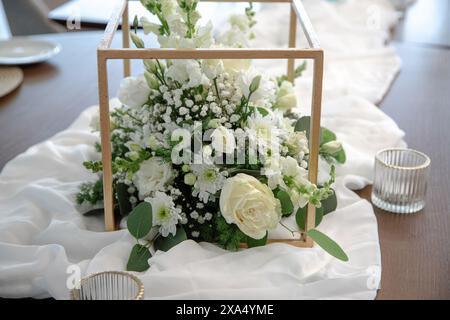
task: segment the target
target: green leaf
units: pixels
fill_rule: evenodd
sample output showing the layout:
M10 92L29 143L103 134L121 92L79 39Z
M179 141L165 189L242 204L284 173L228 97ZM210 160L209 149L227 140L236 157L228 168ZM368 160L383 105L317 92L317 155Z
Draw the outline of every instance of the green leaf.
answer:
M171 233L166 237L159 236L155 241L154 244L156 249L159 250L163 251L167 251L178 244L185 240L187 240L187 236L185 230L180 226L178 226L177 229L175 236L174 237Z
M280 203L281 203L282 215L284 216L288 216L293 213L294 208L293 204L288 193L282 190L279 190L276 194L276 198L279 199Z
M302 131L306 131L306 135L309 140L310 130L310 116L305 116L303 117L302 117L296 122L295 129L296 132Z
M152 209L151 205L147 202L142 202L134 208L130 214L127 221L127 227L129 231L136 239L140 239L147 235L152 227Z
M104 214L104 208L100 208L96 209L93 209L88 211L82 214L85 216L89 216L102 215Z
M261 75L259 75L254 78L253 79L250 85L249 89L250 93L252 93L254 92L259 88L261 79Z
M127 264L127 271L135 271L139 272L146 271L149 267L148 260L151 258L151 254L148 248L140 244L135 244L137 245L134 245L130 254Z
M322 145L328 142L335 141L337 138L335 134L330 130L326 128L322 127L321 128L321 138L320 145Z
M342 148L340 151L333 155L331 156L335 158L338 163L343 164L346 162L346 154L344 149Z
M306 227L307 208L306 204L303 208L299 208L296 213L296 222L301 231L305 231ZM316 208L315 223L316 228L321 222L323 218L323 207L319 208Z
M322 206L323 210L323 215L325 215L336 210L337 206L337 198L334 190L332 189L331 189L333 193L329 197L324 200L321 201Z
M261 107L257 107L258 112L264 117L268 115L269 113L267 109Z
M127 185L123 183L119 183L116 187L116 193L118 201L119 208L120 214L121 216L125 216L129 214L132 209L131 204L129 200L128 186Z
M334 257L342 261L348 261L349 259L347 255L339 245L333 240L326 235L316 229L312 229L308 231L307 230L307 235L311 237L318 245L328 253Z
M254 239L248 236L247 237L247 242L248 248L250 248L262 246L266 245L268 236L268 234L266 231L266 236L261 239Z

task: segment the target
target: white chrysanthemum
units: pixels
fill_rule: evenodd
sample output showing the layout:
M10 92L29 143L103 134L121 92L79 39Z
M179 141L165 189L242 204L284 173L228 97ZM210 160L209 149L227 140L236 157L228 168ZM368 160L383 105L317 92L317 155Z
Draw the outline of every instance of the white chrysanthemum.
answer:
M194 190L193 195L198 197L198 198L205 203L209 202L210 197L215 195L222 187L225 180L225 177L223 173L219 171L219 168L214 165L198 164L200 165L192 165L192 172L196 175L197 179L194 185Z
M236 147L236 144L234 135L232 131L223 126L218 126L214 131L211 136L212 140L212 144L211 144L213 148L216 152L221 154L222 153L230 154L234 152Z
M120 101L125 105L130 107L137 108L142 107L148 100L151 90L148 85L143 75L136 77L128 77L122 80L120 86L119 90L117 95Z
M276 118L270 113L264 116L258 112L254 112L247 120L247 126L245 130L249 139L250 147L256 148L264 157L268 151L273 154L279 154L280 144L280 139L279 137L280 133L277 127Z
M150 203L152 207L152 218L153 226L159 226L159 231L163 237L167 237L169 234L176 235L176 227L178 223L181 218L181 209L177 208L174 203L172 198L166 194L162 192L156 191L154 197L146 198L145 201Z
M172 168L170 163L165 162L162 158L158 157L153 157L141 163L139 170L135 174L133 180L134 185L136 186L139 192L139 197L142 199L148 196L153 192L158 191L164 191L166 186L174 176Z

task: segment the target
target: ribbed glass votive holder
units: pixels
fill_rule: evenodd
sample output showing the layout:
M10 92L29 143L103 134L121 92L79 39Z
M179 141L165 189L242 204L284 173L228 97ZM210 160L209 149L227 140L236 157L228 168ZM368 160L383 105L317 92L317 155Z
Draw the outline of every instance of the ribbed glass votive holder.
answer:
M409 149L385 149L378 152L375 157L375 163L374 180L372 192L372 203L376 206L384 210L397 213L413 213L419 211L425 207L425 200L430 163L430 158L425 154L415 150Z
M79 289L73 289L71 292L71 300L140 300L144 297L144 287L141 281L135 276L129 273L117 271L107 271L93 274L85 278L81 279Z

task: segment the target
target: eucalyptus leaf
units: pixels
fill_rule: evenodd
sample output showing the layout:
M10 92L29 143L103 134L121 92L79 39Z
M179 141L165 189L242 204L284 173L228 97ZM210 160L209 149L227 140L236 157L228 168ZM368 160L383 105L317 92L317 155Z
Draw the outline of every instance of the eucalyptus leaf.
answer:
M296 132L305 131L306 133L307 138L309 139L310 131L310 121L311 117L309 116L304 116L297 120L295 127L295 130Z
M159 236L155 241L154 244L156 249L159 250L163 251L167 251L178 244L185 240L187 240L187 236L185 231L182 226L178 226L177 229L175 236L174 237L171 233L166 237Z
M128 187L127 185L123 183L119 183L116 187L116 193L118 201L120 216L125 216L129 214L132 209L131 202L130 204L129 198Z
M148 260L151 258L151 254L148 248L140 244L135 244L137 245L134 245L130 254L127 264L127 271L135 271L139 272L146 271L149 267Z
M320 145L322 145L329 142L334 141L337 139L335 133L328 129L323 127L321 127L321 138Z
M266 231L266 236L261 239L254 239L250 237L247 236L247 244L248 248L259 247L259 246L263 246L267 244L268 233Z
M288 216L293 213L294 208L293 204L288 193L286 191L280 190L276 193L276 198L280 201L281 205L282 215L284 216Z
M335 191L332 189L331 189L333 193L326 199L321 201L322 206L323 210L323 215L325 215L336 210L337 206L337 199Z
M342 148L340 151L333 155L331 156L335 158L338 163L343 164L346 162L346 154L344 149Z
M307 235L311 237L318 245L328 253L334 257L342 261L348 261L349 259L347 255L339 245L333 240L323 233L319 231L316 229L312 229L308 231L307 230Z
M133 209L128 218L127 223L127 227L129 231L136 239L140 239L147 235L152 227L152 208L150 203L144 201L139 204Z
M301 231L305 231L306 229L307 205L302 208L299 208L296 213L296 222ZM315 221L315 227L317 227L321 222L323 218L323 207L319 208L316 208Z

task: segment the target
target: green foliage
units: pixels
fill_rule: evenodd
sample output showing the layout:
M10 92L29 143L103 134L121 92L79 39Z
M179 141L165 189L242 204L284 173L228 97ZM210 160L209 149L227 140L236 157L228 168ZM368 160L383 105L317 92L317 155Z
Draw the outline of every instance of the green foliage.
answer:
M151 253L147 247L140 244L135 244L133 247L128 260L127 265L127 271L132 271L141 272L146 271L149 267L148 261L151 257Z
M307 206L298 209L296 213L296 222L301 231L305 231L307 229L306 228L307 207ZM318 208L316 208L315 217L315 227L317 227L321 222L323 218L324 212L322 207Z
M294 206L291 200L289 195L286 191L280 190L276 192L276 198L280 201L281 205L282 213L283 216L287 216L291 215L294 209Z
M103 184L102 180L99 180L95 182L90 182L84 183L80 186L80 190L76 197L76 202L80 205L84 203L88 203L92 205L94 205L103 200Z
M303 73L306 69L307 64L305 60L301 65L296 68L294 72L294 80L302 76ZM287 75L283 75L276 78L278 86L282 86L281 85L283 81L288 81L288 79Z
M218 235L218 243L224 248L231 251L235 251L239 249L240 243L247 240L247 236L240 231L238 227L234 224L228 224L224 218L219 214L216 219L216 227Z
M167 251L170 249L183 241L187 240L187 235L183 227L179 226L178 225L175 236L174 237L171 233L166 237L161 236L157 238L156 239L154 243L156 249L159 250L163 251Z
M127 227L129 231L136 239L140 239L147 235L152 227L152 209L151 205L147 202L142 202L134 208L130 214L127 221Z
M83 166L87 169L93 172L93 173L97 173L102 171L103 170L102 163L101 161L85 161L84 163L83 161Z
M335 191L332 189L331 188L332 193L329 197L323 200L322 201L323 215L325 215L336 210L337 206L337 199Z
M315 242L317 244L328 253L334 257L342 261L348 261L349 259L347 255L339 245L333 240L326 235L316 229L312 229L307 232L307 235L311 237Z
M266 236L261 239L254 239L250 237L247 236L247 244L248 248L259 247L259 246L263 246L267 244L268 234L266 231Z
M118 202L119 210L121 216L125 216L129 214L132 209L129 199L130 196L128 192L128 187L126 184L122 183L118 183L116 187L116 194Z

